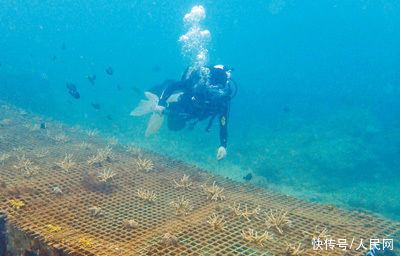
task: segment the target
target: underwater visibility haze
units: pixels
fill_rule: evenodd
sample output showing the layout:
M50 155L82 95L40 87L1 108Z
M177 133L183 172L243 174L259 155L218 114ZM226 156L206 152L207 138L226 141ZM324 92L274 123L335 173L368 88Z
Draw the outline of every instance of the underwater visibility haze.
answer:
M126 145L133 145L176 158L210 172L244 183L248 183L298 198L346 209L377 214L393 221L400 221L400 0L326 0L322 1L268 0L213 0L193 1L173 0L95 0L41 0L2 0L0 6L0 100L7 103L41 115L45 126L48 117L85 130L97 130L100 136L109 137ZM165 108L158 105L162 98L155 90L167 80L179 81L187 67L200 67L222 65L231 83L231 98L227 113L218 113L211 127L208 118L192 124L187 123L185 129L173 131L162 114ZM221 146L226 150L226 156L217 161L217 154L221 157ZM227 126L227 136L223 135L221 126ZM200 81L204 74L200 71Z

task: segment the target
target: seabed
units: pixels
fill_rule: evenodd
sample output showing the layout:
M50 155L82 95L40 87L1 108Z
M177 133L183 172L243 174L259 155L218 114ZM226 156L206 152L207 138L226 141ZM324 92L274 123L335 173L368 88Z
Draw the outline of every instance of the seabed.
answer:
M371 238L391 238L400 234L400 224L371 213L362 213L298 199L251 185L238 182L206 172L183 162L147 150L121 144L114 138L105 138L98 135L96 130L87 131L51 120L46 120L46 128L40 127L43 117L19 109L0 101L0 210L2 218L7 221L8 250L11 255L22 255L28 251L37 255L98 255L102 256L133 255L365 255L368 250L356 251L356 246L345 251L337 247L332 250L313 250L312 240L331 238L359 241L367 241Z

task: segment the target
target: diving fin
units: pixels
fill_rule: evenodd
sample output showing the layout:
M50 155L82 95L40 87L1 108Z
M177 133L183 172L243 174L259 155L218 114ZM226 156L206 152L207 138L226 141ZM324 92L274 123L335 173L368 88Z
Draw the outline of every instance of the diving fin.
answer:
M147 137L158 132L164 120L164 115L161 115L157 113L153 113L148 123L145 135Z
M149 92L144 92L145 96L146 96L147 100L142 100L140 101L138 106L129 114L132 116L142 116L153 112L155 108L158 104L159 98L158 96Z

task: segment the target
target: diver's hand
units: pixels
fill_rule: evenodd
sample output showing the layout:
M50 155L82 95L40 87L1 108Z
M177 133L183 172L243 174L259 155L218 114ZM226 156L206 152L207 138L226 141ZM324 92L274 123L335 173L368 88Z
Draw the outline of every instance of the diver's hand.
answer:
M162 115L164 113L165 109L165 107L160 105L158 105L154 108L154 112L160 115Z
M226 157L227 153L226 148L222 146L218 148L217 157L218 162L220 160L221 160Z

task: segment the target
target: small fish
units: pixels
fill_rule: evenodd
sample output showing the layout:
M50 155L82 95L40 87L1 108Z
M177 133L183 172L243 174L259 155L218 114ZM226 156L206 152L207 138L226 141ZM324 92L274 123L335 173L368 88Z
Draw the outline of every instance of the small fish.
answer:
M72 90L76 91L77 89L75 85L71 83L66 83L66 86L68 90Z
M101 108L100 104L96 103L91 103L91 105L94 109L99 110Z
M248 173L247 175L242 178L246 181L250 181L252 178L252 173Z
M113 75L113 71L114 72L112 68L113 67L107 67L109 68L105 68L107 69L105 70L108 75Z
M290 107L286 106L283 108L283 111L286 113L292 112L291 111Z
M66 50L66 45L64 41L62 44L62 50Z
M136 93L140 95L142 94L142 91L138 88L134 86L132 86L131 89Z
M122 87L118 84L117 83L117 88L120 92L122 89Z
M109 114L105 117L109 120L113 120L113 118L111 114Z
M71 83L67 83L66 86L68 90L69 93L73 98L78 99L80 98L80 95L75 85Z
M152 71L154 72L158 72L162 69L158 66L156 66L152 68Z
M55 61L57 58L54 54L52 57L52 61Z
M91 75L93 76L86 75L86 77L91 84L94 85L95 84L96 76L97 75Z
M45 122L44 122L40 124L40 128L42 129L46 129L46 125Z

